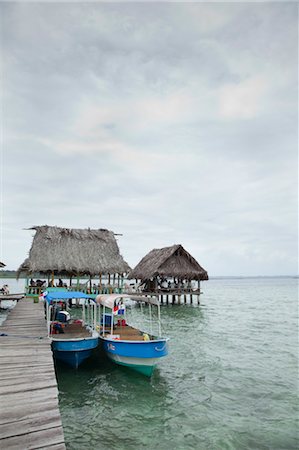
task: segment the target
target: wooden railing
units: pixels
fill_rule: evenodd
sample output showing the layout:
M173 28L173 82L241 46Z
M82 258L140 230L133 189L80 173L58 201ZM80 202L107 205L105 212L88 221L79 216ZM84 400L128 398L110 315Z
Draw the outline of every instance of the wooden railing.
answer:
M78 286L74 285L66 288L56 287L46 287L28 286L25 288L25 292L26 296L40 296L43 292L48 291L64 291L66 290L71 291L82 292L86 294L90 294L95 295L103 294L122 293L124 288L113 286L102 286L100 287L94 286L90 288L89 286Z

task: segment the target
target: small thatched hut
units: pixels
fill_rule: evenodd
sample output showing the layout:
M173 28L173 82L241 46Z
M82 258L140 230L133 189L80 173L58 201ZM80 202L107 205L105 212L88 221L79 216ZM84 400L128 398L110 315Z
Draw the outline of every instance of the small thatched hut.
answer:
M130 268L121 255L113 232L105 229L72 229L46 225L44 226L35 226L29 229L36 231L30 251L29 256L18 269L18 275L25 272L27 276L34 273L48 274L54 276L82 276L87 275L92 276L96 276L100 274L123 274L128 272Z
M150 285L152 290L155 290L159 288L159 280L167 278L174 278L177 282L196 280L208 280L208 274L190 254L180 245L173 245L173 246L160 249L154 249L145 256L133 270L129 273L128 277L131 279L141 280L141 282Z

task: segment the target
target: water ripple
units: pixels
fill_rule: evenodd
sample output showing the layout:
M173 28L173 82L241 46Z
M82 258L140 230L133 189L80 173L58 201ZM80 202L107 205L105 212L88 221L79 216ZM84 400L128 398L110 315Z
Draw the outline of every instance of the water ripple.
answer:
M118 367L97 354L76 372L61 365L57 366L62 417L68 449L113 450L153 449L166 450L222 450L227 449L290 450L299 448L296 421L298 417L297 344L298 309L296 304L297 280L287 279L211 280L205 284L204 305L164 306L162 310L165 331L170 337L170 354L162 362L150 380L127 369Z

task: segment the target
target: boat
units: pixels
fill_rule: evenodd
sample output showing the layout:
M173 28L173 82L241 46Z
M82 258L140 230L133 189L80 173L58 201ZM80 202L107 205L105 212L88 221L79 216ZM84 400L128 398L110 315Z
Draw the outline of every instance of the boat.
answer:
M115 363L119 365L128 367L146 376L151 376L159 360L168 354L168 338L161 336L160 304L156 297L148 297L140 295L118 294L112 294L108 295L98 295L95 300L100 307L100 317L101 317L99 338L108 357ZM145 316L146 309L148 313L149 330L141 330L139 327L133 326L133 317L132 312ZM156 333L153 332L154 318L154 308L157 308L155 316Z
M74 291L55 291L53 292L46 292L42 295L45 302L45 308L48 331L48 336L51 341L52 349L55 358L62 361L75 369L92 354L93 349L97 348L99 335L96 330L97 320L97 303L85 293ZM82 306L82 318L72 317L70 313L72 304L72 299L78 300Z

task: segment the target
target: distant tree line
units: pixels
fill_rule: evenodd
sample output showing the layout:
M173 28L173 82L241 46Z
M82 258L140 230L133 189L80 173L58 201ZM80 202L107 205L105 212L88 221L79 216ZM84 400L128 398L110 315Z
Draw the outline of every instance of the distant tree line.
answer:
M0 270L0 277L3 278L16 278L17 271L11 270L7 270L3 269L5 270ZM24 277L19 277L22 278Z

